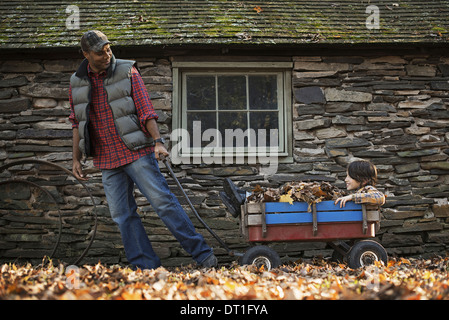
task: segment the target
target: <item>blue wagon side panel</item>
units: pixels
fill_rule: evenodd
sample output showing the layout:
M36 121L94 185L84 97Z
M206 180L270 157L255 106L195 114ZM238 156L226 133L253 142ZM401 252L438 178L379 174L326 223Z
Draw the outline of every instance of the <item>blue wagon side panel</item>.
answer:
M280 202L276 203L265 203L266 224L281 224L304 223L312 223L313 219L312 212L309 212L309 205L304 202L295 202L291 204L287 202ZM345 207L341 208L332 201L324 201L316 204L317 216L317 223L332 222L347 222L361 221L363 220L362 213L362 205L351 202L346 203Z

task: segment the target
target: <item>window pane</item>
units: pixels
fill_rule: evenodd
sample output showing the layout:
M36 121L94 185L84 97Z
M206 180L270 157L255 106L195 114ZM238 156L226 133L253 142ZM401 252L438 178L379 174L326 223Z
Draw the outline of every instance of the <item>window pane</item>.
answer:
M258 135L264 133L257 130L261 129L265 129L265 144L262 145L274 147L279 145L278 136L280 135L275 136L276 140L276 143L272 145L270 141L270 132L273 133L270 129L277 129L279 132L279 121L278 112L254 112L250 114L250 126L255 132L258 138L261 137ZM257 145L252 144L253 147Z
M226 144L226 139L231 139L231 135L233 135L232 146L236 147L240 147L247 146L248 142L248 139L243 137L243 133L247 130L247 112L220 112L219 115L219 130L222 136L223 144ZM231 132L226 133L226 129L232 129ZM226 146L231 148L231 145ZM238 130L235 129L242 129Z
M246 76L218 76L218 106L219 110L245 110L247 102L246 101Z
M190 147L199 146L204 147L211 142L205 141L200 141L202 137L204 131L208 129L214 129L217 127L216 120L216 112L200 112L202 113L194 112L188 112L187 115L187 129L190 136ZM193 142L195 138L195 143Z
M190 75L186 77L187 85L186 83L187 99L187 110L215 110L216 106L215 87L215 76L201 76L203 75L195 76Z
M270 109L274 110L278 109L277 102L277 75L253 75L248 78L249 86L249 108L253 110L265 110Z

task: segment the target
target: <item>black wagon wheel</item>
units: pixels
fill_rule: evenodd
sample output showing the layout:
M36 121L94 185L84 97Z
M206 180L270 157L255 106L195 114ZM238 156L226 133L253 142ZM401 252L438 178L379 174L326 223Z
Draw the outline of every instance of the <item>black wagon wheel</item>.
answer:
M21 184L25 184L35 188L46 194L49 199L53 202L57 209L58 215L58 222L59 222L57 239L52 251L49 255L49 258L52 259L59 245L61 239L62 231L62 221L61 212L57 201L55 198L49 191L35 183L27 180L17 179L11 179L4 181L0 181L0 185L3 185L11 183Z
M0 166L0 172L17 165L28 164L34 164L51 166L60 170L64 172L68 175L76 179L84 188L87 192L92 202L94 208L93 212L94 218L94 222L92 235L90 240L87 246L80 256L71 264L78 265L88 252L95 238L96 233L97 229L97 210L96 206L95 201L92 194L89 189L84 182L75 177L73 173L64 167L54 163L48 161L36 159L24 159L11 162ZM47 190L36 184L26 180L18 179L11 179L9 180L1 181L0 184L4 184L8 183L15 182L25 183L33 186L39 189L48 195L57 206L57 201ZM59 234L54 248L51 254L52 257L54 255L59 244L61 239L61 229L62 227L61 214L58 206L59 220L60 226L59 230Z
M386 264L388 261L388 257L387 253L385 249L382 245L377 242L373 240L361 240L353 245L348 254L347 258L349 267L354 269L362 267L371 265L375 263L375 261L382 261Z
M254 265L258 268L264 267L264 269L268 271L274 268L277 268L281 263L280 257L276 251L268 247L263 245L261 245L252 247L246 251L240 260L241 265Z

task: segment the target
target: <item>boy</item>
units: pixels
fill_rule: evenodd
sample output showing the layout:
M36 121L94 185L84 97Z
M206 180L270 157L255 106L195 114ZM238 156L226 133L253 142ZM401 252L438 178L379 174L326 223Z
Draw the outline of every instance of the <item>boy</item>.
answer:
M353 194L338 198L335 202L336 206L340 202L340 207L344 207L347 201L353 201L356 203L367 203L377 205L383 205L385 202L385 195L376 189L374 186L377 180L377 169L370 161L358 160L349 164L347 171L347 177L344 179L348 190L358 190Z

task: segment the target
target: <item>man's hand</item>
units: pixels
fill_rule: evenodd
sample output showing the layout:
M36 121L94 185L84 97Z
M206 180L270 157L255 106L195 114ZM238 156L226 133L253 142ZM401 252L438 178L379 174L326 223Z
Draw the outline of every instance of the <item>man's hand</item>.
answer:
M73 163L72 172L78 180L84 181L88 180L87 176L83 173L82 165L81 165L80 161L73 160Z
M160 143L156 143L154 149L155 156L157 160L160 160L160 155L167 157L169 156L169 154L164 145L165 144Z
M76 126L72 129L73 135L73 143L72 147L73 153L73 159L72 172L77 179L80 180L84 181L88 180L87 176L83 173L82 166L80 160L82 156L78 146L80 141L79 130Z
M348 196L338 198L334 203L336 206L340 201L340 208L345 207L346 202L348 201L352 201L352 195L348 195Z
M160 136L160 135L158 127L156 120L153 118L146 121L145 126L146 130L150 133L151 137L155 140L161 137ZM163 143L159 142L156 142L154 148L155 159L160 160L160 155L162 155L166 157L170 155L169 154L165 147Z

